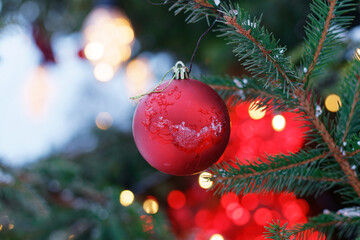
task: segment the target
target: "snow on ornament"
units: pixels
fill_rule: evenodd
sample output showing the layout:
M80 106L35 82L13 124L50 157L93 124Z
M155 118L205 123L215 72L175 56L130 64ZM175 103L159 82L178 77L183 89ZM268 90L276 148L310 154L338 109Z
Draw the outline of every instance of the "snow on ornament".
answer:
M207 85L199 81L189 78L187 69L182 62L177 62L174 68L174 77L170 80L161 83L151 91L138 97L142 97L135 111L133 121L133 133L135 142L139 151L146 161L155 168L165 173L175 175L189 175L198 173L209 167L218 160L226 148L230 134L230 122L228 112L224 102L218 94L211 88Z

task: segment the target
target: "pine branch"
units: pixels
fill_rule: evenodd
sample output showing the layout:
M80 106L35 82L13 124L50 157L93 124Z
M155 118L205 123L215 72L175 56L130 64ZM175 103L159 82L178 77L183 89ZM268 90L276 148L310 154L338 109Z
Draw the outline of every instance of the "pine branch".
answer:
M351 157L354 156L358 154L360 154L360 149L357 150L347 154L347 156Z
M314 150L312 153L306 152L302 152L288 156L284 155L272 156L267 156L267 163L249 163L237 162L229 163L223 162L213 166L210 170L214 184L211 188L215 190L215 193L222 194L226 192L233 192L245 194L255 192L271 192L292 191L300 195L317 194L332 187L336 184L345 184L346 182L340 176L335 173L329 174L322 171L319 164L326 159L329 153L318 154L320 153ZM311 158L305 158L309 156L310 154Z
M342 170L347 177L351 186L353 187L356 193L360 196L360 181L357 176L354 170L352 170L350 165L339 148L330 134L327 130L323 122L320 121L316 116L314 108L310 102L306 97L306 94L301 89L297 89L296 93L299 98L300 103L303 109L309 118L313 125L321 135L325 143L327 144L328 148L340 166Z
M338 123L336 127L336 138L339 139L338 145L346 144L351 142L351 138L356 137L360 131L360 100L359 96L360 90L360 61L354 60L350 65L346 71L343 79L341 79L341 84L339 90L339 94L342 104L342 105L338 113Z
M287 75L287 73L279 66L278 61L277 61L273 58L271 54L271 50L267 50L262 44L251 35L251 29L245 30L241 25L237 23L237 19L236 17L226 16L225 14L224 18L226 22L226 24L231 25L236 28L236 32L237 32L244 36L252 42L263 54L265 58L271 62L282 77L282 78L286 80L286 82L290 84L292 81Z
M332 213L330 212L326 214L321 214L315 217L309 219L308 223L297 225L292 229L291 228L292 235L296 236L296 239L304 240L308 240L308 234L312 233L313 230L317 230L321 232L326 234L329 239L336 232L338 237L341 239L344 237L349 238L360 235L360 208L349 208L340 210L336 213Z
M282 226L280 226L280 222L279 219L276 223L273 219L273 223L270 223L269 226L265 226L266 231L264 233L264 237L268 239L279 240L286 240L290 239L291 235L291 232L287 229L287 225L286 223Z
M349 115L348 120L346 124L346 127L344 135L342 139L342 142L345 142L346 138L350 128L350 124L353 118L355 111L355 109L359 100L359 96L360 88L359 89L360 81L360 77L358 74L357 77L357 81L355 89L355 93L351 107L351 110Z
M336 3L336 0L328 0L330 3L330 5L328 13L326 18L324 27L322 32L321 37L318 44L312 61L309 67L307 72L303 78L303 81L301 81L305 84L307 80L313 71L317 62L319 56L326 38L330 24L330 22L334 17L334 11Z
M353 17L343 16L346 13L354 10L354 3L350 0L344 0L340 1L334 0L315 0L310 4L311 12L308 24L305 28L306 32L306 36L304 50L305 54L302 63L302 69L305 71L301 81L304 85L311 77L315 77L319 74L321 74L324 67L328 65L329 62L333 61L333 53L337 50L342 38L341 34L345 32L346 27L351 23ZM320 35L318 32L322 31Z
M202 76L200 80L209 85L219 93L227 102L228 106L235 106L241 102L245 102L256 101L258 106L267 110L273 109L289 111L289 108L296 108L299 104L297 100L293 98L289 98L281 89L270 86L268 88L264 88L262 84L260 84L258 79L254 78L245 77L241 78L235 78L228 76Z

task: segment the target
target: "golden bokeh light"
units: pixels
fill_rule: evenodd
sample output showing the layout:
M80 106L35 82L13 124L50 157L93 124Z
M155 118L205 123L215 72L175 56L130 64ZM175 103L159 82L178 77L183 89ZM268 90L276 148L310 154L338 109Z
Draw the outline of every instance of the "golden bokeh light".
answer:
M224 240L224 237L220 234L215 234L211 236L209 240Z
M264 117L266 113L265 107L258 107L258 101L255 102L255 101L250 104L248 111L250 117L255 120L258 120Z
M102 58L104 54L104 47L101 43L97 42L91 42L87 44L84 49L84 53L86 58L91 61L96 61Z
M285 118L281 115L277 115L273 117L272 122L272 126L275 131L281 131L285 128L286 124L286 122Z
M1 225L0 223L0 231L2 231L3 227L2 223Z
M113 123L113 119L111 115L107 112L102 112L98 114L95 121L98 128L102 130L106 130L110 128L111 127Z
M209 189L213 184L213 180L212 182L209 178L213 177L212 176L212 174L208 172L203 172L199 175L198 182L200 187L204 189Z
M50 99L52 94L53 87L50 80L50 76L48 72L44 66L39 66L30 76L30 77L24 86L24 102L27 106L28 114L35 119L39 119L45 112L49 104Z
M14 224L10 223L8 227L9 227L9 230L12 230L14 228Z
M360 48L358 48L355 50L354 57L355 59L359 61L360 61Z
M142 58L132 60L127 66L126 69L126 84L130 95L137 95L146 91L147 91L147 85L152 77L152 72L148 64L147 60Z
M335 112L339 111L339 110L342 105L341 100L339 96L335 94L330 94L325 100L325 106L327 110L331 112Z
M134 41L135 37L134 31L129 20L127 18L118 8L110 8L100 7L93 10L89 15L85 21L83 29L84 42L86 46L84 50L86 58L94 64L96 68L100 62L112 67L112 72L114 72L120 65L131 57L131 47ZM109 79L109 77L100 77L96 76L97 79ZM108 67L107 68L107 73L111 73Z
M125 190L120 193L120 195L119 200L121 205L126 206L124 207L130 206L134 201L134 197L135 199L133 192L132 192L129 190Z
M114 70L111 65L110 65L106 63L100 63L96 65L94 69L94 75L97 80L102 82L106 82L111 80L113 78L114 74Z
M153 214L157 213L159 209L159 205L157 201L154 199L148 199L144 201L143 206L144 211L149 214Z

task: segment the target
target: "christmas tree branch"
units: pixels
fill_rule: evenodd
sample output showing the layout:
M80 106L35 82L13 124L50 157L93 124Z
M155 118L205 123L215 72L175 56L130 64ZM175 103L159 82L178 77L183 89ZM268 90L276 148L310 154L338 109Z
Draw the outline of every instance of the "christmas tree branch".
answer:
M271 62L275 67L280 74L286 81L287 83L291 83L292 80L288 77L285 71L281 68L276 60L270 55L271 51L272 50L268 50L254 38L251 34L251 29L247 30L244 29L241 25L237 23L236 17L226 16L225 14L224 18L226 22L226 24L231 25L237 29L236 31L244 36L254 43L263 54L266 59L271 61Z
M357 81L355 89L355 93L351 107L351 109L346 126L344 135L342 139L342 142L345 142L346 138L350 128L350 124L353 118L357 104L359 100L359 95L360 89L359 91L360 79L360 75L357 74L356 77Z
M216 193L222 194L226 192L233 192L245 194L253 192L271 192L292 191L300 195L306 195L312 193L318 194L332 187L336 184L342 184L346 183L337 172L329 174L321 170L320 164L329 154L317 154L318 150L312 153L304 152L287 156L288 155L268 156L267 163L258 163L254 162L245 164L241 162L235 162L231 163L223 162L216 165L210 169L214 183L212 187ZM304 161L303 159L308 155L312 155L313 157ZM297 187L301 184L302 188Z
M330 3L329 10L326 19L324 27L322 32L321 37L317 45L317 47L311 63L309 67L307 72L303 78L302 82L305 84L307 80L313 71L317 62L327 35L329 27L330 27L330 21L335 17L334 15L334 11L336 3L336 0L328 0Z
M246 77L240 78L235 78L228 76L202 76L200 80L209 85L214 89L218 91L221 96L229 102L226 103L230 106L236 105L241 101L256 101L259 108L260 107L268 110L274 108L278 110L287 110L290 108L295 108L299 105L297 99L292 98L288 98L287 94L282 91L282 89L277 88L270 86L265 89L258 79Z
M352 170L350 165L348 161L344 157L343 153L342 153L332 137L325 127L324 123L319 120L316 115L313 107L309 100L307 99L303 90L297 88L297 95L299 98L300 103L313 125L318 131L327 145L330 151L340 166L342 170L349 180L349 184L353 187L358 196L360 196L360 181L357 176L354 170Z
M350 238L355 236L359 236L360 232L360 216L358 208L349 208L340 210L336 213L329 212L325 214L321 214L315 217L310 218L308 222L304 224L300 224L291 229L292 234L290 235L296 236L296 239L301 239L308 240L308 235L312 233L314 229L326 234L329 240L337 227L337 234L340 239L344 237Z
M360 149L357 150L349 153L348 152L347 156L351 157L356 155L360 153Z
M214 180L220 180L222 181L230 179L241 179L259 176L280 171L285 170L292 168L298 167L302 165L304 165L317 161L326 157L329 153L324 153L320 155L306 160L304 161L299 162L285 165L286 166L277 167L268 169L264 171L251 173L250 174L233 176L228 177L224 177L218 176L214 177Z

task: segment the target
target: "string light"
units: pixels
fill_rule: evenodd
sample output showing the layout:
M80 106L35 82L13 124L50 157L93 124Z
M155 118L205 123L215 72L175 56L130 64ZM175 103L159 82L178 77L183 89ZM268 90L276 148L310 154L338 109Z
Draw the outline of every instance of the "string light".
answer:
M331 112L335 112L339 111L339 109L342 105L341 100L339 96L335 94L330 94L325 100L325 106L327 110Z
M224 237L220 234L215 234L211 236L209 240L224 240Z
M14 228L14 224L10 223L9 226L9 230L12 230Z
M87 44L84 50L85 57L91 61L96 61L100 59L104 54L104 47L101 43L97 42L92 42L88 44Z
M126 68L126 83L129 93L131 96L140 94L147 91L147 85L149 81L152 77L152 72L149 66L147 59L142 58L138 58L129 62L129 63Z
M281 115L276 115L272 120L272 126L275 131L281 131L285 128L286 122L285 118Z
M258 102L260 101L255 101L250 104L248 111L250 117L255 120L258 120L264 117L266 113L265 107L258 107Z
M143 206L144 211L149 214L153 214L157 213L159 209L159 205L157 201L154 199L148 199L144 201Z
M121 64L129 59L131 55L131 46L134 40L135 35L130 22L124 14L119 9L104 7L99 7L92 11L84 22L83 33L85 46L84 51L85 57L95 66L94 75L97 80L104 82L111 80L115 72Z
M102 112L98 114L95 121L98 128L102 130L106 130L110 128L112 126L113 122L112 116L107 112Z
M30 116L35 120L39 120L43 115L44 117L45 112L48 108L49 101L53 91L53 87L50 81L50 77L47 69L43 66L39 66L31 75L24 87L23 94L24 92L24 101L27 106L28 111Z
M201 188L205 189L209 189L213 184L213 180L212 182L209 178L213 177L212 176L212 174L208 172L202 172L199 176L198 182Z
M126 206L124 207L130 206L134 201L134 197L135 199L133 192L132 192L129 190L125 190L120 193L120 195L119 200L121 205Z
M114 70L112 66L106 63L102 63L104 62L97 64L94 69L94 72L93 72L96 79L102 82L106 82L111 80L113 78L114 74Z

